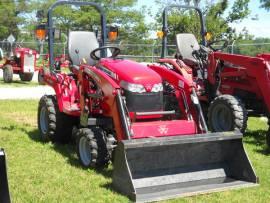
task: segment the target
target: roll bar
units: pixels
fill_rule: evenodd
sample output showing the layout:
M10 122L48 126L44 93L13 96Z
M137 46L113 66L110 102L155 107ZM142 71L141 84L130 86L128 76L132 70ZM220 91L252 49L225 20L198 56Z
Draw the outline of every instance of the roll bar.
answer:
M93 2L71 1L73 0L58 0L58 1L51 5L49 9L48 10L47 18L48 18L47 26L49 37L48 43L49 49L49 63L51 72L53 70L54 60L53 54L54 54L53 46L54 40L54 33L52 15L53 11L57 6L64 5L86 6L91 6L95 8L100 14L101 20L101 39L102 37L101 44L99 45L103 46L105 42L106 38L106 17L104 9L98 4ZM100 53L103 55L104 55L104 53Z
M205 21L202 11L197 7L185 5L169 5L164 8L162 17L163 21L163 25L162 30L164 34L163 36L162 43L162 51L161 58L164 58L167 54L167 41L168 23L168 13L169 9L174 8L179 8L189 9L193 10L193 9L198 12L200 20L201 28L202 43L205 47L207 44L205 37L205 33L207 32L206 28Z

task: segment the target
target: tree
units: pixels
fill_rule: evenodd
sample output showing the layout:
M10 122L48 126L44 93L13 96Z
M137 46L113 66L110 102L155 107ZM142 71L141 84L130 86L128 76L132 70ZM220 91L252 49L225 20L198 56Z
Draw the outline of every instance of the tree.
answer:
M20 15L22 14L26 11L27 3L26 1L22 0L18 1L14 0L3 0L5 1L0 1L0 40L4 40L5 39L11 34L12 34L17 38L20 32L19 27L19 25L23 22L24 18Z
M101 5L105 10L107 18L107 24L116 24L120 29L120 37L126 41L130 41L134 42L142 39L148 37L148 26L144 23L144 19L145 13L141 10L135 9L131 7L138 1L136 0L120 0L116 1L108 0L92 0L92 2L95 2ZM54 13L56 25L67 34L69 30L93 30L97 28L100 22L99 14L92 8L94 7L84 6L79 9L71 6L61 6L56 9ZM56 0L32 0L32 6L36 12L38 9L45 9L45 14L49 6Z
M234 53L239 54L247 55L252 56L256 56L257 54L268 53L270 52L270 47L269 42L270 44L270 39L268 38L256 38L254 39L250 39L240 40L235 44ZM241 46L241 44L245 44L245 46Z
M177 1L169 1L169 4L184 4L186 3L190 5L194 2L196 6L201 6L203 12L205 16L207 29L213 35L213 39L229 38L230 39L235 36L235 30L231 27L230 23L236 22L240 21L248 16L250 12L248 6L249 0L235 0L233 5L228 12L229 7L228 0L221 0L216 3L216 1L209 0L204 4L199 0L194 1L190 0L179 0ZM168 38L172 41L176 33L187 32L195 34L198 39L200 39L200 28L199 19L197 14L191 11L186 11L185 13L182 9L179 13L179 9L172 9L168 18L168 23L170 27L170 31L174 34ZM163 0L156 1L164 8L166 4ZM161 22L160 14L157 18L158 21ZM227 16L224 14L228 13ZM167 3L168 6L168 0Z
M270 0L260 0L261 4L261 7L265 8L266 10L270 11Z

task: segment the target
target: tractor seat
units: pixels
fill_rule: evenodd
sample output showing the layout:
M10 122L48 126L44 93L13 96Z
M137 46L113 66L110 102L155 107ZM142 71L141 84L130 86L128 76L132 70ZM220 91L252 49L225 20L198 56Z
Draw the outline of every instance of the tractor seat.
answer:
M99 47L99 44L95 34L96 33L84 31L73 31L69 32L68 44L68 48L69 56L74 67L78 67L84 58L86 60L87 64L91 65L95 65L95 61L90 57L90 52Z
M183 60L187 65L192 65L190 66L197 65L197 60L192 56L192 52L195 50L200 50L200 46L196 38L193 34L189 33L179 33L181 34L177 34L176 36L177 52L182 56Z

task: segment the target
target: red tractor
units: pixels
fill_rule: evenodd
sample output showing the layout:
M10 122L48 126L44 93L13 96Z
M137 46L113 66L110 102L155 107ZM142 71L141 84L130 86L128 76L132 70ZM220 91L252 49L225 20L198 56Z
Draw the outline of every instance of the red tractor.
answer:
M207 33L203 16L201 10L195 7L175 5L177 6L169 6L164 9L163 16L163 32L167 33L167 11L172 7L191 9L195 9L199 13L201 25L202 45L199 45L194 35L190 33L181 33L176 35L176 40L177 50L176 59L165 59L167 42L167 36L163 36L163 46L162 59L158 60L161 64L166 64L164 68L173 70L196 84L196 91L199 97L200 101L208 106L208 122L210 130L218 132L239 129L243 134L247 126L248 115L257 116L263 115L269 117L270 107L270 96L266 90L270 88L268 75L270 70L269 62L270 54L260 54L256 57L231 54L224 53L219 51L227 46L227 40L221 40L208 43L205 38ZM224 42L223 46L218 50L211 45L218 42ZM266 138L268 144L270 147L270 131L268 131Z
M36 62L39 57L39 54L34 50L27 48L16 47L10 57L4 57L5 63L0 65L0 68L3 69L3 76L4 82L8 83L12 82L13 78L13 74L19 74L21 81L31 81L35 71L36 71Z
M118 47L104 46L107 40L106 21L103 8L96 3L60 0L53 4L48 11L49 62L50 66L48 70L43 69L43 79L46 84L54 88L56 95L45 95L40 100L38 110L38 126L42 141L69 141L73 136L76 140L77 154L81 163L85 167L105 167L111 160L113 164L113 185L116 190L128 196L134 201L151 201L222 190L230 188L256 185L258 180L243 148L241 134L236 132L216 133L209 133L207 129L197 96L192 83L182 76L157 65L146 66L136 62L116 57L121 52ZM95 33L86 31L70 31L68 39L68 49L72 73L68 74L56 72L53 54L53 28L52 13L54 8L64 4L81 6L85 5L92 6L101 14L101 39L98 41Z

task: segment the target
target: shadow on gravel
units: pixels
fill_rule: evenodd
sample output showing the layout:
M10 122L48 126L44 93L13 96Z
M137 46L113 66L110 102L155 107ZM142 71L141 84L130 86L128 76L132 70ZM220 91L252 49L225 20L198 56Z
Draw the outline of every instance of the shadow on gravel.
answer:
M73 141L71 142L66 144L54 143L53 142L52 149L59 153L64 157L68 158L67 159L68 164L69 164L75 167L83 170L87 170L87 168L83 167L80 163L78 158L76 154L76 150L75 141ZM32 131L27 131L24 129L28 135L30 139L31 139L36 142L39 142L43 144L47 144L40 139L38 128ZM112 168L110 167L108 168L92 169L99 174L103 175L104 177L111 178L112 176Z
M257 146L261 146L260 148L256 148L254 151L265 155L269 155L270 153L270 147L267 147L266 142L266 138L267 130L257 130L255 131L246 131L244 135L246 138L244 142L250 144Z

